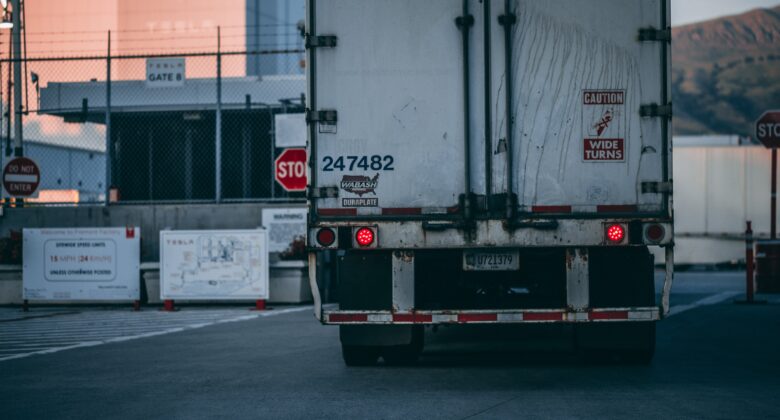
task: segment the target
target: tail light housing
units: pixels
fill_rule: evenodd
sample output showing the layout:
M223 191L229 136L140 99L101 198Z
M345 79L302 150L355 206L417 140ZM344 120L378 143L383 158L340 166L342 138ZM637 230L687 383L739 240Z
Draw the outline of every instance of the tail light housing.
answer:
M610 223L605 225L605 239L607 244L615 245L622 244L626 242L627 234L627 228L624 224L616 223Z
M336 233L333 229L329 228L323 228L318 230L316 234L316 239L318 244L323 247L329 247L333 245L336 241Z
M354 247L360 249L372 249L376 248L378 239L377 228L373 226L364 226L362 227L357 227L353 229L353 237Z
M665 239L666 235L666 230L664 226L660 224L655 223L649 224L644 227L644 238L647 243L656 244L661 242Z
M318 227L309 229L309 239L308 243L311 247L315 248L334 249L338 248L338 236L336 228L326 227Z

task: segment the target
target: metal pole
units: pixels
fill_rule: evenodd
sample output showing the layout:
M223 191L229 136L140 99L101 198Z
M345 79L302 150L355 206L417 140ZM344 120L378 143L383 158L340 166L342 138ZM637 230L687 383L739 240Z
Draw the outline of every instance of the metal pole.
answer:
M222 91L221 68L221 29L218 25L217 31L218 39L216 61L217 59L217 99L215 125L215 199L217 203L221 203L221 178L222 156L222 124L221 119L222 115Z
M751 221L747 221L747 226L745 234L746 240L746 300L748 303L752 303L754 298L754 265L753 234Z
M112 185L112 158L113 160L111 133L111 87L112 83L111 66L111 30L108 31L107 46L107 62L106 85L106 100L105 123L105 202L107 205L110 201L110 192Z
M21 13L20 0L12 0L13 14L12 12L13 26L12 36L13 42L14 102L14 155L18 157L23 156L22 103L22 89L23 83L21 82L23 77L22 73L21 50Z
M773 147L772 149L771 180L771 240L776 240L776 224L777 202L777 148Z

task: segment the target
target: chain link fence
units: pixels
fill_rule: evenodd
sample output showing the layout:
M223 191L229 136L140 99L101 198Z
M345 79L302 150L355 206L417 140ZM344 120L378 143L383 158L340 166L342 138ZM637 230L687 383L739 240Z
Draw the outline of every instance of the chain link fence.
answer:
M23 152L38 164L42 173L38 197L25 201L25 205L58 205L180 203L196 203L304 200L304 193L288 193L274 181L274 161L284 149L276 147L276 122L281 114L303 114L305 107L304 50L297 49L219 52L215 51L180 54L37 58L23 59L25 79L23 83ZM0 99L2 103L2 155L4 163L13 157L13 117L11 60L0 60ZM273 74L263 74L263 69L274 69Z

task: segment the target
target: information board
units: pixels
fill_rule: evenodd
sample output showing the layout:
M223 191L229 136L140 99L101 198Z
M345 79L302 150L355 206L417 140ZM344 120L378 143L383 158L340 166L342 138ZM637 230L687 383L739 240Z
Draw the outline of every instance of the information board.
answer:
M269 271L268 258L268 236L265 230L210 230L188 231L160 231L160 287L161 299L220 300L267 299Z
M276 253L280 253L290 251L293 243L296 239L305 241L306 235L307 209L303 208L267 208L262 210L262 225L267 230L269 238L269 252Z
M23 229L23 298L30 300L140 300L140 227L128 227L126 228L73 228L51 229Z

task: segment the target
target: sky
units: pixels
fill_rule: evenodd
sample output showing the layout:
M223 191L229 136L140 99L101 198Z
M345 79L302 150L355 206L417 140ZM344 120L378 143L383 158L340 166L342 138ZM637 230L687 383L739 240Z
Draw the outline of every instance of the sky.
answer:
M753 9L763 7L771 7L780 5L780 0L672 0L672 24L676 26L707 20L718 17L727 15L738 14Z

